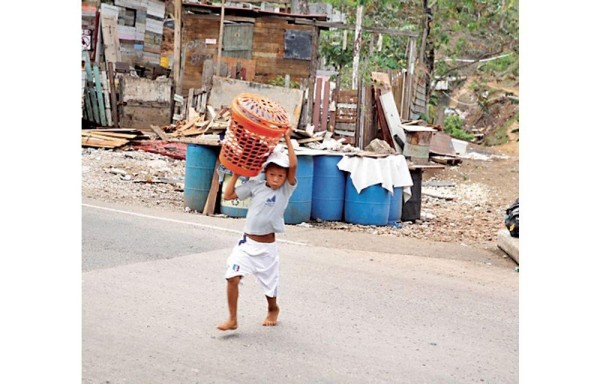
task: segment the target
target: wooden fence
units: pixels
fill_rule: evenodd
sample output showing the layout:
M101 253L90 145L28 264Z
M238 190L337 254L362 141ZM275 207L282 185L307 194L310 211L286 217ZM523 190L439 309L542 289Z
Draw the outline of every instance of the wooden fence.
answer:
M118 86L112 68L112 63L108 64L108 72L104 67L104 63L99 64L91 63L88 51L82 51L82 60L84 68L82 70L82 118L95 125L106 127L118 127L118 101L119 97Z

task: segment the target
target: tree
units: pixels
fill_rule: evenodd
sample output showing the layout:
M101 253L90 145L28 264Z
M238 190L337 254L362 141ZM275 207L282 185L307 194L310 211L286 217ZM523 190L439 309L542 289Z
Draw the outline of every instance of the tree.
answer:
M518 0L465 0L461 1L449 0L414 0L392 1L358 0L325 0L346 14L349 24L356 24L356 10L359 4L364 5L363 27L381 27L418 32L421 37L420 52L430 78L455 74L487 58L510 52L514 55L511 70L518 69ZM383 36L382 51L372 51L366 56L367 45L373 39L368 32L364 32L364 41L360 44L361 56L365 58L362 65L370 69L396 69L407 65L406 49L408 38ZM341 31L329 31L322 34L321 55L338 70L342 70L348 66L348 53L336 45L341 41ZM473 60L468 63L460 60Z

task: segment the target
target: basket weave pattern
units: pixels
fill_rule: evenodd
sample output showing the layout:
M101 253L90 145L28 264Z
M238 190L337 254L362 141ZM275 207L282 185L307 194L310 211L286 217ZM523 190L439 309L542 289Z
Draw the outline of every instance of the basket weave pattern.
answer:
M259 174L263 165L267 158L273 151L281 137L290 126L286 111L279 105L264 97L250 94L241 94L233 100L231 107L231 120L225 136L219 159L223 165L233 172L242 176L255 176Z

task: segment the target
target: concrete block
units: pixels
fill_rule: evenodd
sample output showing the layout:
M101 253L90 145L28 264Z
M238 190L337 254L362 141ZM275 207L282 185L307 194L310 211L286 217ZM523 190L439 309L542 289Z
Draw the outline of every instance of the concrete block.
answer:
M519 265L519 238L512 237L507 229L505 228L498 231L498 241L497 246L501 249L506 253Z

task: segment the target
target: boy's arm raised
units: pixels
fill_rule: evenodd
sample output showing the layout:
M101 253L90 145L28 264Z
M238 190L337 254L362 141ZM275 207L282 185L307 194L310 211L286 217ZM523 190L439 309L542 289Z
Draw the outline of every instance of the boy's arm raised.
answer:
M228 184L227 184L225 189L223 192L223 199L226 200L232 200L238 198L237 194L235 192L235 185L240 175L233 173L232 177L229 180Z
M297 158L292 144L290 134L291 136L292 129L289 127L284 136L287 147L288 152L289 164L289 168L288 172L287 179L290 185L296 185L297 162Z

